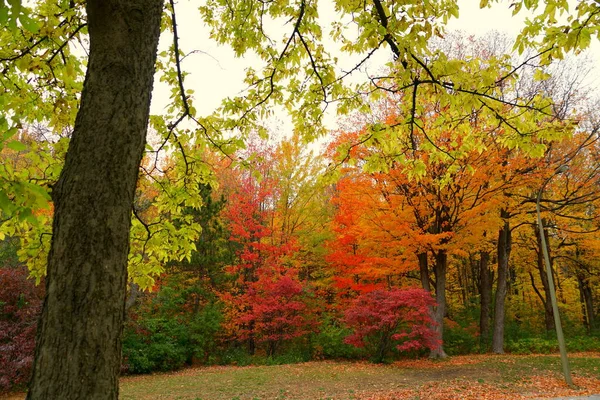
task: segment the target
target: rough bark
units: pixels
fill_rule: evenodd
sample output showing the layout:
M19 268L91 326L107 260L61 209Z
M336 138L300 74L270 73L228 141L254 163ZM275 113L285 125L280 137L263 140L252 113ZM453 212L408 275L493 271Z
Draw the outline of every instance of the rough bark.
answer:
M489 338L490 330L491 305L492 303L492 272L489 265L490 257L489 252L483 251L480 254L479 270L480 278L479 292L480 296L480 341L482 346L487 346Z
M435 253L435 264L434 269L436 293L436 301L437 305L434 312L436 340L439 340L440 345L431 351L429 357L432 358L443 358L447 357L443 347L443 322L446 312L446 298L445 294L446 288L447 262L447 254L445 250L440 250Z
M499 354L504 353L504 334L505 312L505 301L508 287L509 263L512 241L509 220L510 215L504 208L501 212L501 217L504 221L503 227L499 230L497 246L498 274L494 313L494 324L492 342L492 352Z
M55 211L52 242L48 260L46 295L38 331L32 378L27 399L118 399L118 379L121 357L121 336L125 305L131 212L139 167L144 148L163 3L159 0L87 0L87 6L90 52L82 97L63 171L52 193Z

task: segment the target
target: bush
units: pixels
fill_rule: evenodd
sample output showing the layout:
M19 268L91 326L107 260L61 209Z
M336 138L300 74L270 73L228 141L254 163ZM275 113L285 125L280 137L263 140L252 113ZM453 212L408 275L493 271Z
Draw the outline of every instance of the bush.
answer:
M135 328L126 330L123 340L123 351L125 371L133 373L147 373L153 371L167 371L181 368L189 358L189 333L184 325L178 319L154 318L144 320Z
M195 311L186 309L182 304L174 308L174 304L180 302L182 293L170 288L166 290L162 289L159 295L150 295L150 307L142 308L132 315L126 324L123 337L123 371L130 373L146 373L154 371L166 371L175 370L193 362L210 363L214 361L215 337L220 328L222 317L219 304L212 302L208 302L201 308Z
M400 352L414 352L427 348L432 349L440 344L435 341L435 334L431 328L433 322L430 316L429 307L433 305L434 301L430 294L422 289L395 289L387 291L379 290L364 294L355 299L345 313L345 322L354 332L344 340L348 343L358 347L365 347L375 362L383 362L391 350L395 349Z
M575 352L592 351L596 352L600 351L600 336L596 334L596 335L583 336L567 337L566 342L568 351Z
M230 365L245 366L250 365L257 364L256 359L257 361L258 357L254 357L249 354L246 348L235 346L229 348L224 351L219 359L219 363L222 365Z
M546 338L536 337L524 338L508 342L505 343L505 350L508 352L518 354L546 354L558 351L558 344L556 339L552 340Z
M544 337L536 337L524 338L507 342L505 347L507 352L518 354L547 354L559 352L559 349L556 334L552 333ZM565 338L566 345L569 352L592 351L600 351L600 341L598 337L594 336L576 336Z
M366 354L365 349L351 345L345 342L345 338L349 336L352 332L349 328L341 325L337 320L330 316L325 318L320 327L320 332L314 336L314 341L315 357L329 359L352 359L363 358Z
M34 355L37 320L41 311L43 290L40 286L36 287L32 281L27 278L28 274L25 268L14 268L0 269L0 392L11 390L24 386L29 379Z
M446 320L443 334L444 348L448 355L457 355L472 354L480 351L480 343L479 328L473 322L465 326L458 322Z

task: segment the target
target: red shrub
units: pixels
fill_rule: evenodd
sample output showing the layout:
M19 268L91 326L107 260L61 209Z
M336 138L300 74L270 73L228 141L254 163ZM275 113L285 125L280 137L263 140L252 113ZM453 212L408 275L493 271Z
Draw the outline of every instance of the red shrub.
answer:
M394 289L389 291L379 290L364 294L355 299L345 313L345 322L354 332L345 339L346 343L359 347L368 346L376 362L382 362L388 353L394 346L400 351L409 351L427 348L431 349L437 345L432 327L433 323L428 308L434 304L434 300L429 293L421 289Z
M33 282L27 278L27 271L23 268L16 269L12 268L0 269L0 392L9 390L26 384L30 376L35 346L35 336L38 317L41 311L43 290L41 286L36 287Z

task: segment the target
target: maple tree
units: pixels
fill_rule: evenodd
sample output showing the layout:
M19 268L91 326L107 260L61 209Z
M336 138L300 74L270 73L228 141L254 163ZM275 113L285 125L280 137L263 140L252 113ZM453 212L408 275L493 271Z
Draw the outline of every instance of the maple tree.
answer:
M273 356L281 343L307 334L316 321L309 316L303 286L298 279L299 272L295 258L298 248L295 232L302 224L302 214L292 214L298 203L303 201L301 192L288 186L279 186L279 177L286 175L278 174L275 168L276 160L280 160L281 153L261 142L253 142L247 151L252 153L245 158L255 159L251 170L240 168L226 171L229 177L237 177L238 181L230 182L228 201L223 213L230 232L229 240L236 248L236 259L226 270L236 278L234 286L221 292L221 299L225 304L229 334L247 342L249 354L255 354L256 344L265 343L267 355ZM302 182L294 182L288 179L289 184L302 184Z
M435 302L427 291L420 289L394 289L392 290L377 290L366 293L356 298L346 310L344 319L345 323L353 329L353 333L346 338L346 342L361 347L369 344L375 362L383 362L391 349L395 347L399 352L409 352L427 348L433 350L440 345L436 341L436 335L432 327L432 322L428 308Z

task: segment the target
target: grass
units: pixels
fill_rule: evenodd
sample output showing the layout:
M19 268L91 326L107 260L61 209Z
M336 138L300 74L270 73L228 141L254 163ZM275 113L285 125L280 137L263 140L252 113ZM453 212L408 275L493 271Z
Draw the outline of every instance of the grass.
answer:
M551 355L482 355L458 356L443 360L407 360L388 365L377 365L366 363L324 361L285 365L237 367L233 366L220 366L200 368L191 368L171 373L123 377L121 381L121 400L171 399L189 400L326 399L494 399L545 398L593 394L600 394L600 353L569 354L573 378L578 388L572 389L567 387L561 374L560 357ZM12 395L11 400L21 400L25 395Z
M579 388L568 389L561 375L560 358L556 356L516 355L492 356L488 355L460 356L438 361L426 360L409 360L388 365L375 365L367 363L335 362L327 361L275 366L226 367L215 367L188 369L174 373L122 378L122 399L179 399L202 400L215 399L240 400L271 399L401 399L536 398L570 395L600 394L600 353L583 353L569 356L574 379Z

